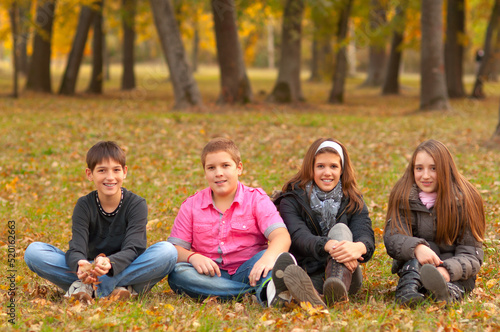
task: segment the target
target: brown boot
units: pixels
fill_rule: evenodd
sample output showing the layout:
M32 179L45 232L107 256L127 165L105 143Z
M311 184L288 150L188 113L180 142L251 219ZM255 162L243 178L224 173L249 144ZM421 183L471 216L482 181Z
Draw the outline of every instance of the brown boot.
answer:
M328 257L326 269L325 274L325 282L323 288L323 292L326 304L329 306L333 305L335 301L348 300L348 290L349 290L352 278L352 273L344 264L335 262L331 257Z

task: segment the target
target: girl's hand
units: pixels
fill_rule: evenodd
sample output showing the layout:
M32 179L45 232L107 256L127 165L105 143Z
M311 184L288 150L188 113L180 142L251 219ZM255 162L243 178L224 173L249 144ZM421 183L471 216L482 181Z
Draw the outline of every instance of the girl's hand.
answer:
M102 256L98 256L95 260L95 267L93 271L96 276L100 276L105 275L109 272L112 266L110 261L108 257Z
M366 253L366 248L364 244L360 242L352 242L343 240L335 244L329 252L330 256L334 259L339 263L344 263L355 260L363 260L362 255Z
M191 256L188 263L192 264L199 274L203 274L207 275L212 276L212 277L216 275L220 277L221 275L219 267L216 263L216 262L209 258L198 253L196 254Z
M330 250L339 242L336 240L328 240L324 247L324 250L329 253L330 253Z
M267 255L264 254L254 265L249 275L249 281L251 286L255 287L257 282L261 277L261 276L265 278L273 267L275 262L275 258L273 259Z
M358 260L354 260L346 262L343 264L348 268L351 273L354 273L359 264Z
M415 257L421 265L428 264L430 264L436 266L443 264L443 262L434 251L430 248L423 244L419 244L415 249L414 254L415 252Z
M438 267L437 268L437 269L442 275L446 282L450 282L450 277L449 273L446 268L445 268L441 266L440 266Z

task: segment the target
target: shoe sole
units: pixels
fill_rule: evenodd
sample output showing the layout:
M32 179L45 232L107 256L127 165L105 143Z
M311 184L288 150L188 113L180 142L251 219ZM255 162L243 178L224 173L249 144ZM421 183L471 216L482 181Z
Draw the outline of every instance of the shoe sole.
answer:
M84 292L79 292L71 295L71 297L81 302L86 301L84 302L90 303L92 300L92 298L88 293Z
M289 265L285 270L283 279L286 286L294 298L301 302L308 302L315 306L321 306L326 308L326 306L317 293L308 275L303 269L296 265Z
M424 264L420 270L421 280L424 287L428 290L435 296L437 301L444 301L449 302L450 297L448 290L448 286L446 282L440 272L434 266L429 264Z
M287 287L283 279L285 270L288 266L297 264L295 260L291 254L283 253L278 256L276 261L272 270L272 280L276 288L276 293L277 295L287 290Z
M129 299L131 295L130 291L129 291L125 289L118 289L120 290L115 290L110 294L109 298L112 300L125 300Z
M339 279L334 277L330 277L325 281L324 288L324 293L325 301L328 306L332 306L334 302L339 301L344 301L348 299L348 295L347 290L343 282Z

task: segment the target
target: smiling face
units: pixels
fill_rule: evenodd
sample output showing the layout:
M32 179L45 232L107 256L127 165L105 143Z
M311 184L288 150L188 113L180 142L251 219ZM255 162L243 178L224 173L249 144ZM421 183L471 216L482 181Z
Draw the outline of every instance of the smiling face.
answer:
M314 181L316 184L322 191L327 192L333 190L338 183L342 172L341 165L341 161L340 156L334 153L327 152L316 155L314 165Z
M99 199L103 201L120 200L121 196L121 188L123 184L123 180L126 176L127 172L127 166L123 167L120 163L112 159L105 159L97 164L92 172L89 168L86 169L86 173L89 180L94 182L95 185L98 192Z
M219 152L207 153L204 170L206 179L213 194L214 200L223 199L233 199L236 192L238 184L238 178L242 173L243 167L241 161L237 164L232 158L230 154L224 151L217 151Z
M414 176L415 182L420 189L424 192L431 193L437 191L437 175L435 161L428 153L424 151L420 151L416 156L415 160L414 171Z

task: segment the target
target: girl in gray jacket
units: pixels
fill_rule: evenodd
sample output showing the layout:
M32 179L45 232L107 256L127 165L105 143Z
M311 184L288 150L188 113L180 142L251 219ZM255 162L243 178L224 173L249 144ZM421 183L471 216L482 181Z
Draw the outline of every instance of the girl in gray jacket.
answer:
M415 151L402 178L396 183L390 195L384 237L387 253L394 259L392 269L400 277L396 290L396 301L401 304L414 305L423 302L425 293L430 293L434 299L448 303L461 300L465 292L471 291L475 285L475 280L483 260L482 243L485 231L485 217L482 198L476 188L459 173L449 151L443 143L435 140L427 140L419 145Z

